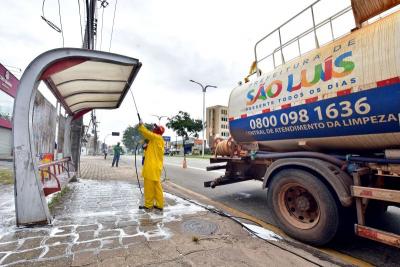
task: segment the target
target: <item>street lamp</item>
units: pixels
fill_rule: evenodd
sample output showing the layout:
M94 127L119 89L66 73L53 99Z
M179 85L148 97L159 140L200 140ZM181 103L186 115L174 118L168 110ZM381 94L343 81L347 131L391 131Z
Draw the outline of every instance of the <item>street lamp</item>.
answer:
M202 157L204 157L205 141L204 137L205 133L205 95L207 88L217 88L217 86L209 85L204 86L200 83L193 80L191 80L189 81L197 84L201 86L203 93L203 110L202 114L203 116L203 120L202 127L203 125L202 134Z
M158 118L159 124L160 126L161 124L161 119L164 118L168 118L168 116L160 115L162 116L158 115L151 115Z

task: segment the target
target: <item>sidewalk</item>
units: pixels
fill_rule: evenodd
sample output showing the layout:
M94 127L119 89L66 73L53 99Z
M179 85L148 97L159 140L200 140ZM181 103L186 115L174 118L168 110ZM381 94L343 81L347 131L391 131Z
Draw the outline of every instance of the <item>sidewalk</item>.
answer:
M132 182L81 179L76 183L69 184L69 190L51 212L55 218L52 226L17 229L14 225L13 195L12 186L0 186L1 199L0 216L5 219L0 221L0 265L11 266L315 266L337 266L331 263L310 255L305 259L274 245L282 243L277 236L265 235L270 239L269 243L252 235L230 219L212 213L201 207L173 195L165 193L166 206L163 212L145 212L137 209L141 199L140 191ZM97 172L98 168L93 168L93 172Z

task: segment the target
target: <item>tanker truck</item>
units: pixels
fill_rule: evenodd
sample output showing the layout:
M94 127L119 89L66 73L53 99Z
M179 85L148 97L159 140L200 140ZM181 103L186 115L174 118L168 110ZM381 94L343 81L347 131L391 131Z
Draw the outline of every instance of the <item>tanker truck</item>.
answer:
M255 59L248 77L231 91L228 107L229 128L231 139L225 142L226 149L212 157L207 171L225 169L225 174L214 180L205 182L204 187L213 187L251 180L262 180L262 188L267 190L267 201L277 225L293 238L314 245L323 245L329 242L347 225L354 226L355 235L400 247L400 235L370 226L368 218L377 218L386 212L388 206L400 206L400 196L400 12L393 11L400 2L391 0L352 0L351 6L318 23L314 19L315 2L256 43L255 48ZM282 35L282 28L293 20L309 12L314 26L285 42ZM348 33L338 38L334 35L333 25L335 20L349 13L355 20L355 28ZM261 56L260 45L273 37L278 36L278 46ZM332 32L332 41L320 46L318 32L326 25ZM315 49L305 53L301 50L301 40L310 35L315 42ZM298 46L298 55L290 59L285 54L286 49L293 45ZM274 64L271 72L261 72L261 62L269 60ZM381 18L371 22L379 13Z

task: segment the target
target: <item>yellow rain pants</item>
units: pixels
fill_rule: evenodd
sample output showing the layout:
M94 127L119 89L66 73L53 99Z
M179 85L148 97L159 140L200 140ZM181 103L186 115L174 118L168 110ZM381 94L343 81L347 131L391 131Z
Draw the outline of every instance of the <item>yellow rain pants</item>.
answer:
M163 197L163 191L160 179L163 165L164 149L164 141L161 135L156 134L150 131L142 124L139 127L139 131L145 139L149 140L145 155L145 159L143 168L142 173L144 180L144 200L145 198L144 206L148 208L153 208L154 205L159 208L163 208L164 204Z

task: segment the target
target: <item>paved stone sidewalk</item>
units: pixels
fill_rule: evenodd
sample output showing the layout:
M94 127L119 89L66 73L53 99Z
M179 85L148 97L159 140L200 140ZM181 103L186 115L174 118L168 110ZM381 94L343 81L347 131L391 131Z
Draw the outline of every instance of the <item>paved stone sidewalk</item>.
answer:
M139 190L133 185L125 182L105 182L81 180L82 181L70 185L71 191L64 196L62 203L51 211L55 218L52 227L44 227L17 229L15 225L13 205L13 201L2 202L7 210L2 210L2 226L0 230L0 264L6 264L22 262L29 260L44 260L52 258L62 265L79 265L96 260L97 255L102 255L101 251L118 248L126 247L130 244L167 239L171 236L170 231L163 226L165 222L181 220L182 216L193 214L203 209L170 195L166 195L167 206L164 213L146 213L137 209L141 198ZM3 186L1 190L4 196L12 197L11 186Z
M138 189L131 183L124 181L107 181L81 180L77 183L70 184L70 190L52 212L55 218L52 226L18 229L8 220L0 229L0 265L11 266L268 266L313 266L312 263L254 237L231 220L211 213L196 205L169 194L165 194L167 204L163 213L157 212L147 213L137 209L141 197ZM311 260L323 266L333 266L332 264L313 257ZM1 209L0 213L13 213L12 208L8 205L7 212ZM13 196L11 190L7 197Z
M14 189L12 185L1 185L0 183L0 236L4 234L8 231L8 229L13 227L15 224L15 214L14 209L15 211L14 198ZM1 247L0 245L0 260L1 258Z
M127 181L132 180L136 180L136 175L134 165L134 161L129 156L122 155L119 163L119 167L111 167L112 161L112 157L108 156L105 161L103 156L83 156L81 160L80 170L81 178L87 179L106 180L123 180ZM138 173L140 177L141 164L138 159Z

